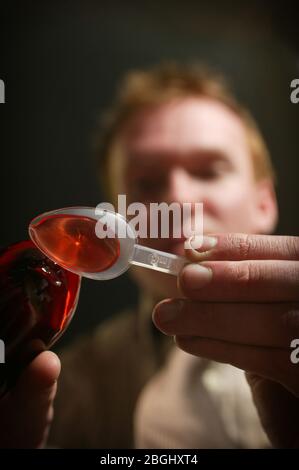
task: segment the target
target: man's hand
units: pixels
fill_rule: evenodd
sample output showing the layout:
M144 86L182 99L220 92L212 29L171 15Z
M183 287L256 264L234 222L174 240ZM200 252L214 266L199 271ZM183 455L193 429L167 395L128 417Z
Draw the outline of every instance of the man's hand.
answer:
M179 278L179 286L184 299L172 299L164 301L157 305L153 314L153 319L157 327L165 333L175 336L176 344L186 352L220 362L229 363L246 371L256 405L265 428L274 445L281 446L293 446L299 444L299 364L293 364L290 359L291 350L290 345L292 339L299 338L299 238L292 237L234 234L215 234L211 241L205 240L203 247L198 249L186 249L186 256L192 263L182 269ZM196 238L189 244L196 247Z
M5 396L0 402L0 448L38 448L43 447L46 441L49 428L53 415L53 402L56 391L56 385L60 370L60 362L57 356L48 350L38 355L28 366L23 372L14 389Z

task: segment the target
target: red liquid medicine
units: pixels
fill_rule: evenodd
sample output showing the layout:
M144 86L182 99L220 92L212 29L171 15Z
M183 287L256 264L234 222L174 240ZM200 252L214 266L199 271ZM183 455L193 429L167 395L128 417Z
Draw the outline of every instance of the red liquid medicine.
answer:
M67 269L74 269L79 272L86 272L92 273L104 271L111 267L118 259L120 252L120 244L117 237L101 239L97 237L95 230L98 221L88 217L79 215L57 214L55 215L50 215L30 224L30 235L40 249L59 264Z
M24 367L41 351L48 348L62 335L69 323L75 311L79 295L80 285L80 276L65 270L49 259L35 247L32 241L29 240L14 244L0 251L0 337L5 346L5 363L0 364L0 396L13 384Z

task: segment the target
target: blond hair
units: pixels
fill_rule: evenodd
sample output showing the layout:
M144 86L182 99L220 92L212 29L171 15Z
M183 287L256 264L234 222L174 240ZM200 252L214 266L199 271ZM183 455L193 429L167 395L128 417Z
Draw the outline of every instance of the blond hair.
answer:
M222 103L239 116L243 123L246 133L249 148L252 159L254 172L256 180L267 178L275 179L275 174L268 149L264 139L254 119L248 110L239 103L231 93L227 84L222 76L213 72L205 66L197 64L182 65L175 63L164 63L148 70L141 70L133 71L127 74L120 85L119 92L113 105L102 117L99 129L96 134L95 144L96 156L99 166L102 185L109 191L111 182L107 181L109 161L117 137L127 121L134 115L146 107L157 105L179 98L192 97L208 97Z

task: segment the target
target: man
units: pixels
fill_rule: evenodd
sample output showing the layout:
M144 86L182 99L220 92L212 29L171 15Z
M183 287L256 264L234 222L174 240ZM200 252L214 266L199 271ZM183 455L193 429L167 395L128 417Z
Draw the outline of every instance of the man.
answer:
M90 336L84 337L61 355L62 369L49 443L61 447L247 447L263 447L269 445L259 422L243 372L232 365L246 370L261 420L273 446L295 446L299 441L296 426L298 419L298 370L290 360L290 340L298 336L298 239L293 237L276 237L265 235L274 229L277 218L277 207L273 185L273 171L265 144L252 118L230 95L221 80L201 69L171 65L131 74L123 84L117 103L108 116L98 146L101 169L113 201L119 193L127 195L128 202L204 202L204 231L208 236L200 249L196 237L190 240L185 254L192 263L180 272L178 281L172 276L136 267L129 269L142 291L139 312L124 312L102 325ZM24 443L30 446L45 441L46 418L51 411L50 403L55 392L51 386L59 372L55 357L43 352L24 374L32 378L34 390L44 389L37 401L34 425L35 440ZM184 239L148 239L140 241L155 248L184 255ZM171 299L156 305L153 318L156 325L166 336L151 327L151 311L156 303L167 297ZM20 385L13 394L19 394L18 402L27 401ZM7 398L13 403L16 397Z

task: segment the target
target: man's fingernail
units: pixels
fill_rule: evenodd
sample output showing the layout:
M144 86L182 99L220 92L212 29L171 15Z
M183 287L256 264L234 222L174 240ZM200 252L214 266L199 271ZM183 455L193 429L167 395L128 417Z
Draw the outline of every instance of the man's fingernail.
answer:
M181 276L182 276L182 280L184 287L191 290L195 290L199 289L211 281L212 277L212 270L209 268L199 264L189 264L183 268Z
M190 248L200 253L204 252L209 251L214 248L217 244L217 238L213 237L205 236L204 237L200 236L193 236L190 240L189 242Z
M158 306L154 309L153 316L154 318L158 320L158 322L165 323L174 320L178 315L181 310L182 303L179 301L175 301L177 302L163 302L157 305Z

